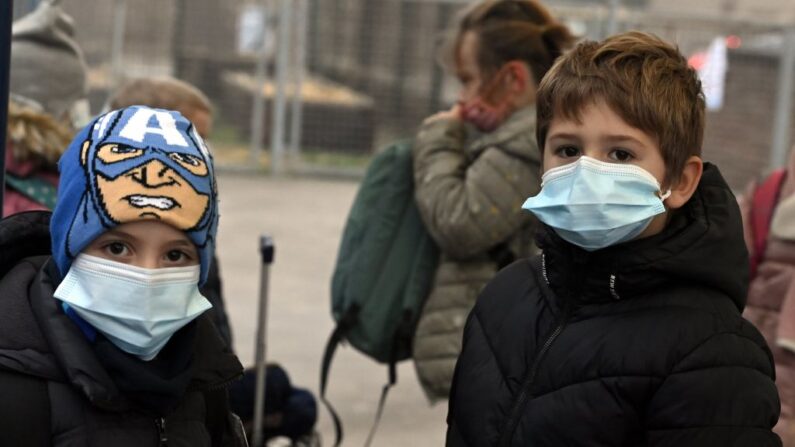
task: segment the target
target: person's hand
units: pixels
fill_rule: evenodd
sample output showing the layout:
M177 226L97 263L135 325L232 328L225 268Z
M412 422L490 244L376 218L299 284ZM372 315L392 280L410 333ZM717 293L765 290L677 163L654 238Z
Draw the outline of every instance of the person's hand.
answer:
M449 120L462 121L461 110L460 104L456 103L451 109L444 111L438 112L430 116L424 120L423 124L426 125L439 121L445 120Z

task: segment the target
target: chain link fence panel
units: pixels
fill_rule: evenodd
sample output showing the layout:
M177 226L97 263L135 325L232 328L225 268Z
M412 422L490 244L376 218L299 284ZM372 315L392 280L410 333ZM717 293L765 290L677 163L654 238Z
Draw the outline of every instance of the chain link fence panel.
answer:
M361 173L372 153L394 139L412 137L424 117L449 107L456 99L457 82L437 62L442 35L458 11L471 2L459 0L153 0L91 2L62 0L63 8L73 16L78 39L90 65L90 97L93 113L100 113L110 92L124 80L139 76L170 75L188 81L203 90L214 104L216 126L210 140L221 166L291 172ZM795 56L788 57L787 38L793 27L769 21L730 20L719 14L676 14L649 7L648 0L555 0L547 3L554 13L584 38L602 39L611 29L649 31L675 43L697 64L717 37L731 39L723 87L723 104L708 114L703 156L719 165L734 188L786 161L793 125L790 96ZM35 7L36 0L15 0L15 17Z

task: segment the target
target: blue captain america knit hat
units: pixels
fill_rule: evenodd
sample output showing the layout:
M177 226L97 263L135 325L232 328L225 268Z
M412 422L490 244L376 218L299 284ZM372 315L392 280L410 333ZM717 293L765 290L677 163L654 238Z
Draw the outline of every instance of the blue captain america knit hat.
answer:
M205 282L213 252L218 222L217 191L211 154L191 123L178 112L141 106L133 106L101 115L79 132L59 162L60 179L57 204L51 222L51 232L53 256L61 274L65 275L75 257L99 235L119 224L148 219L157 219L185 232L198 249L201 267L200 285Z

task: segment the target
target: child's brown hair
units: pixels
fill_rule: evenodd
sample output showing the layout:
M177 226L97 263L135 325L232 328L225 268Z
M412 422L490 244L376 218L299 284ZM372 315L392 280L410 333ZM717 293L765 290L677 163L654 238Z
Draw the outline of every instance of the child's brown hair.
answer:
M212 106L205 94L191 84L171 77L154 77L150 78L139 78L128 81L115 93L109 103L110 109L118 109L134 105L145 105L155 108L183 111L187 109L193 109L212 113Z
M584 107L595 102L603 101L628 124L656 137L666 166L666 184L678 180L688 158L693 155L700 156L705 123L705 102L698 75L677 48L653 35L639 32L627 32L610 37L601 42L586 41L578 45L558 60L540 84L537 99L537 140L542 153L551 121L554 116L578 120Z
M486 75L492 75L507 62L517 60L528 64L536 81L539 82L562 52L574 43L574 38L566 26L554 19L546 8L534 0L493 0L479 3L464 11L451 31L443 53L443 59L448 67L454 66L453 62L457 61L462 38L465 33L472 31L478 35L477 58L479 67Z

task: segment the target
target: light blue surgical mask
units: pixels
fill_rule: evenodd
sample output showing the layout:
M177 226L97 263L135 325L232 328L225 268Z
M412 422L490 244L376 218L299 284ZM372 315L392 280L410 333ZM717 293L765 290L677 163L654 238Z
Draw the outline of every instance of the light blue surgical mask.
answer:
M173 268L147 269L81 253L76 257L67 274L53 295L69 305L77 314L105 336L120 349L147 361L153 359L166 344L174 333L212 306L199 292L198 285L200 274L200 265Z
M661 194L661 185L651 173L635 165L603 162L583 155L575 162L549 170L542 176L542 188L539 194L526 200L522 208L532 212L543 222L552 228L563 239L588 251L596 250L634 239L646 229L655 216L665 212L664 201L672 192Z

